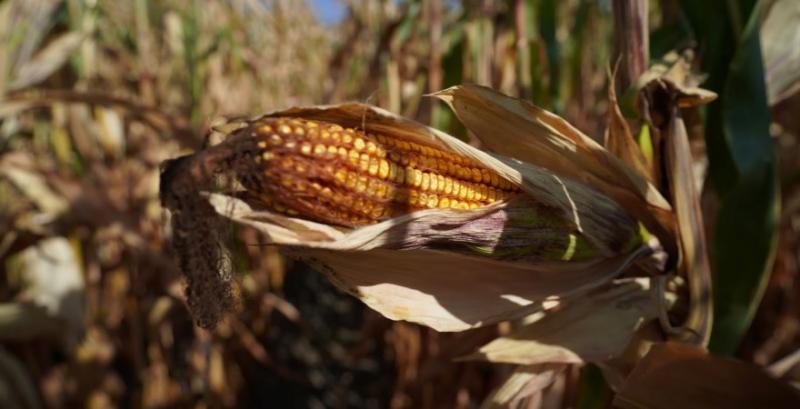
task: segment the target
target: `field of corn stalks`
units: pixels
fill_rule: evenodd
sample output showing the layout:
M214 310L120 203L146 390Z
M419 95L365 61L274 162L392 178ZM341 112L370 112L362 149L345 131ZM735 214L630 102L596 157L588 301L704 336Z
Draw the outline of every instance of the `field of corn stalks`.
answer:
M797 0L732 0L728 2L583 0L0 0L0 408L536 408L797 407L800 379L800 5Z

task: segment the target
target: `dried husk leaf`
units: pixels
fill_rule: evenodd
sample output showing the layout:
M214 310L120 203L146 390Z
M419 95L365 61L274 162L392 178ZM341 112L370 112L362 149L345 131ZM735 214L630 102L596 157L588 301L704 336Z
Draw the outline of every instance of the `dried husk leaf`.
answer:
M800 408L800 393L789 385L771 377L762 369L748 363L731 359L711 356L701 349L677 343L662 343L654 346L649 353L637 366L628 378L625 384L615 397L614 406L625 409L692 408L714 409L719 408Z
M567 365L559 364L545 364L539 365L523 366L519 367L507 378L505 382L491 393L482 404L481 409L490 409L513 408L522 407L521 404L525 402L529 403L528 407L532 407L536 408L540 406L531 402L532 400L541 399L541 394L544 389L551 385L559 374L564 371Z
M608 98L608 102L607 127L605 135L604 146L608 151L621 159L639 173L647 177L650 182L654 180L652 171L648 164L642 151L634 139L627 121L623 115L618 104L615 85L616 68L613 73L609 73Z
M612 279L636 260L650 253L650 247L641 247L635 251L608 258L569 262L549 261L527 262L504 261L452 252L426 249L396 250L399 246L407 244L409 239L402 234L407 226L421 220L452 216L452 212L433 209L414 213L371 226L345 231L326 225L264 211L254 211L246 203L227 196L212 194L208 199L218 212L233 221L250 226L265 234L268 242L289 245L291 254L307 261L324 273L340 288L358 297L368 305L388 318L419 323L441 331L460 331L526 315L542 308L543 300L553 301L577 295Z
M318 266L340 287L352 293L389 318L413 321L444 331L459 331L523 315L539 308L542 300L574 295L609 281L634 261L651 253L650 248L636 246L636 224L619 205L602 194L579 183L561 178L549 171L511 158L488 154L436 130L368 105L352 103L343 105L294 108L269 114L273 116L298 117L330 122L453 151L477 161L518 186L538 202L559 210L598 251L597 256L584 261L527 260L523 262L472 256L460 252L432 250L418 244L435 226L441 231L444 225L453 228L507 210L508 204L499 204L471 211L436 209L416 212L357 229L344 229L252 208L243 201L217 194L209 195L210 203L218 213L232 220L252 226L264 234L268 243L292 247L292 253ZM500 223L496 230L478 229L473 231L479 239L501 241L504 226ZM455 243L464 231L453 230L448 237Z
M675 221L669 204L652 184L648 183L647 179L561 118L525 101L506 96L488 88L475 85L459 85L433 94L451 107L461 122L481 140L492 151L509 156L552 171L563 177L596 189L619 203L660 239L665 246L673 246L675 235Z
M716 95L697 87L698 78L691 73L688 56L679 57L673 56L676 60L667 68L663 68L662 77L652 78L640 91L639 98L643 106L649 109L647 113L648 123L654 134L658 134L663 142L664 167L678 224L681 261L678 266L678 272L687 278L691 304L688 316L680 328L673 328L672 335L679 340L701 346L708 345L713 317L711 290L711 269L699 196L694 182L688 134L680 109L711 100ZM651 77L659 73L659 65L649 71L646 77Z
M650 278L617 280L610 285L592 292L535 318L533 322L525 325L508 335L495 339L464 359L527 365L546 363L570 363L603 362L620 355L625 349L636 331L645 323L657 317L659 304L650 288Z

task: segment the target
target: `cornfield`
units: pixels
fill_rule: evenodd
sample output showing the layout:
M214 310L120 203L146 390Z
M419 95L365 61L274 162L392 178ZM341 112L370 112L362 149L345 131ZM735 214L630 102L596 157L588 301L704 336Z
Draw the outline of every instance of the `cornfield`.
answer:
M723 4L690 1L488 0L236 0L212 1L0 0L0 408L140 407L417 408L797 407L800 382L800 159L800 4L793 0L730 1ZM343 14L331 21L331 7Z

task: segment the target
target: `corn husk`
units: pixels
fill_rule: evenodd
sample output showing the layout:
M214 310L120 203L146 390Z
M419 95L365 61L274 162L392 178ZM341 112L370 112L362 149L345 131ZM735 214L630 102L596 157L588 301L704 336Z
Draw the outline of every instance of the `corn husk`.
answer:
M475 160L521 188L524 193L538 202L556 209L597 251L596 257L578 261L568 259L506 260L415 246L433 228L441 229L443 224L456 227L477 219L487 218L509 205L502 203L470 211L435 209L419 211L356 229L342 228L251 208L245 201L221 194L208 194L209 202L219 214L234 221L254 227L266 236L266 243L285 246L292 255L308 261L326 274L333 282L388 318L419 323L441 331L459 331L526 315L542 309L543 303L573 297L610 281L637 260L653 253L650 246L636 244L636 224L627 211L607 196L592 187L561 176L552 171L510 157L484 152L444 133L378 108L357 103L338 105L294 108L265 115L269 117L287 116L326 121L448 150ZM484 240L499 242L503 240L504 225L499 224L493 229L476 229L472 233ZM244 123L225 130L241 129Z
M654 186L646 178L563 119L528 102L507 96L488 88L476 85L459 85L433 94L451 107L461 122L491 150L549 170L563 177L590 186L623 206L661 240L662 244L670 250L676 236L676 224L671 206Z

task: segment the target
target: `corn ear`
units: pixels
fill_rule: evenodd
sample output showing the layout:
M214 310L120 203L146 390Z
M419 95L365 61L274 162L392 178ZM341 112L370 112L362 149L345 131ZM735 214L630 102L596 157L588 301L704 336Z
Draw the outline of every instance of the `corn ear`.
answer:
M262 170L247 186L251 195L271 208L285 214L342 226L361 226L417 210L436 208L448 208L466 210L479 208L505 199L519 192L518 188L485 167L463 156L433 147L380 134L366 133L360 130L327 122L295 118L264 118L252 124L250 130L257 142L258 150L254 159Z

